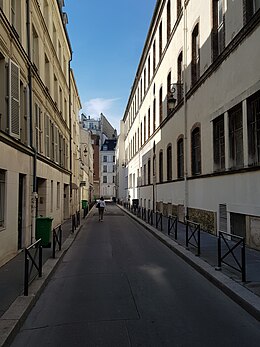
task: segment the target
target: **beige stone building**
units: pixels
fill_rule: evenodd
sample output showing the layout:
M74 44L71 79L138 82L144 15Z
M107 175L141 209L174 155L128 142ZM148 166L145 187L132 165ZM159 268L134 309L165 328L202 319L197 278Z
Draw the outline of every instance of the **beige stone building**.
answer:
M155 9L123 119L125 125L123 133L125 137L124 160L126 164L125 176L128 180L125 197L138 198L143 207L177 215L182 222L186 217L201 223L202 227L215 234L220 230L246 237L247 244L255 248L260 248L260 121L260 71L259 66L260 44L260 2L256 0L238 0L234 1L222 0L158 0Z
M35 217L40 216L47 216L53 218L54 227L79 209L79 197L77 192L79 185L78 171L79 161L74 156L79 139L72 138L79 135L78 124L78 113L80 106L80 102L74 78L70 69L71 49L66 29L67 17L63 10L63 1L45 0L40 1L34 0L29 1L21 0L1 0L0 6L0 164L0 265L16 254L21 248L30 244L35 240Z

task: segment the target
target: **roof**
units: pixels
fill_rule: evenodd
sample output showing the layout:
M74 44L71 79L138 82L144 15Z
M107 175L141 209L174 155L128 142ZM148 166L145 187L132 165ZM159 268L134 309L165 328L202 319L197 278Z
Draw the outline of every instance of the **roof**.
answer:
M101 151L115 151L116 143L117 145L117 140L115 139L106 139L104 143L101 147Z

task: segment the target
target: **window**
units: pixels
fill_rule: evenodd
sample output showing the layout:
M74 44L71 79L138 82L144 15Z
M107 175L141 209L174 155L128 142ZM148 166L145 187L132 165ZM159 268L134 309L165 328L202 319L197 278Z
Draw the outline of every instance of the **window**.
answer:
M147 174L148 182L147 182L149 186L151 183L151 161L152 160L148 159L147 170L148 171Z
M57 209L61 208L60 207L60 182L57 182Z
M163 107L162 92L162 86L159 91L159 120L160 124L162 123L163 119Z
M14 28L15 28L16 31L20 36L21 32L21 1L13 0L11 0L11 23Z
M200 74L200 59L199 40L199 24L197 24L194 29L192 33L192 63L191 61L192 84L194 84L198 81Z
M212 37L213 43L212 41L213 49L213 59L217 59L216 58L223 50L225 45L224 28L224 17L223 0L213 0L213 28Z
M46 54L45 55L45 84L49 91L50 91L50 65L49 60Z
M171 32L171 0L168 0L167 7L167 41L169 40Z
M49 14L49 10L48 1L45 0L44 3L44 18L47 28L49 28L49 18L50 18Z
M107 156L103 156L103 162L107 162Z
M252 16L260 9L260 0L243 0L244 14L244 21L245 23L249 21Z
M42 153L42 122L41 115L42 113L40 108L37 103L36 105L35 103L35 147L38 152L38 153Z
M243 132L242 109L242 104L239 104L239 105L235 107L231 110L229 112L229 146L230 154L229 152L230 157L231 167L235 167L235 168L244 166L243 165Z
M148 122L147 126L148 130L148 139L150 136L150 107L148 110Z
M156 65L156 41L154 41L153 46L153 73L155 73Z
M10 60L9 63L9 131L10 135L11 135L16 138L20 138L20 70L19 66L14 63L14 62Z
M144 80L144 95L146 91L146 67L144 70L144 78L143 76Z
M184 143L183 138L180 138L177 143L177 177L179 178L183 178L184 176Z
M107 183L107 176L103 176L103 183Z
M182 9L182 0L177 0L177 18L180 14Z
M183 97L183 52L180 52L179 57L178 55L177 66L177 101L179 102Z
M143 82L141 78L140 85L140 104L142 102L143 96Z
M3 227L4 227L5 221L5 197L6 195L5 190L6 186L5 182L5 172L4 170L0 170L0 228Z
M168 181L172 180L172 147L170 144L167 148L167 179Z
M107 173L107 165L103 165L103 172Z
M156 100L154 97L153 104L153 132L155 131L156 127Z
M150 84L151 70L150 72L151 67L150 64L151 66L150 61L150 55L148 58L148 85Z
M116 160L115 156L113 156L113 162L117 161Z
M33 35L32 44L32 53L33 63L37 66L35 67L39 68L39 38L37 33L34 27L32 29L32 37Z
M140 143L142 147L143 141L143 130L142 123L141 121L140 128Z
M146 117L144 117L144 143L146 140Z
M161 59L162 55L162 23L161 21L159 28L159 60Z
M192 131L191 137L192 149L192 175L196 175L201 174L201 144L200 133L200 129L201 128L197 127Z
M247 108L247 115L248 135L248 155L249 165L259 165L260 163L260 92L258 92L248 99Z
M144 180L143 184L146 185L147 184L146 179L146 164L144 164L143 171L143 176Z
M224 114L213 121L213 141L214 161L214 170L221 170L225 169L225 143L224 122Z
M171 96L171 72L169 72L167 78L167 95L168 97ZM169 103L167 101L167 115L169 115L170 111L171 111L169 107Z
M163 151L160 151L159 156L159 182L162 183L163 181Z
M49 117L46 113L45 115L45 153L46 157L50 158L50 125L51 125Z

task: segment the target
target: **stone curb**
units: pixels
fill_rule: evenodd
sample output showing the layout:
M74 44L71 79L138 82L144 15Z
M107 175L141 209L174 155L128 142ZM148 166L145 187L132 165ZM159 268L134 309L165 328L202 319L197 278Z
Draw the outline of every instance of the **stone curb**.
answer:
M33 307L36 303L39 297L50 280L52 275L68 250L76 238L83 225L82 223L75 232L70 234L62 246L62 250L57 252L56 253L56 258L49 258L43 266L42 272L43 274L41 278L36 278L29 287L29 296L18 296L5 313L1 316L0 321L0 347L6 347L10 345ZM88 217L86 215L85 219Z
M196 256L188 250L164 234L132 214L126 209L120 205L118 205L121 209L150 232L158 239L162 242L201 274L215 285L228 296L250 314L260 322L260 298L248 289L243 286L221 272L214 270L216 269L207 263L207 262Z

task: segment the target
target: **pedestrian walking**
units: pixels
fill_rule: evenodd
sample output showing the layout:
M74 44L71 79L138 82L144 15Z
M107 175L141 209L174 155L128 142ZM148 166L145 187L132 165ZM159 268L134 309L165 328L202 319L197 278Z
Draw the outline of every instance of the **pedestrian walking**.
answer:
M97 204L97 205L99 212L99 221L103 221L104 212L106 205L103 197L101 197Z

